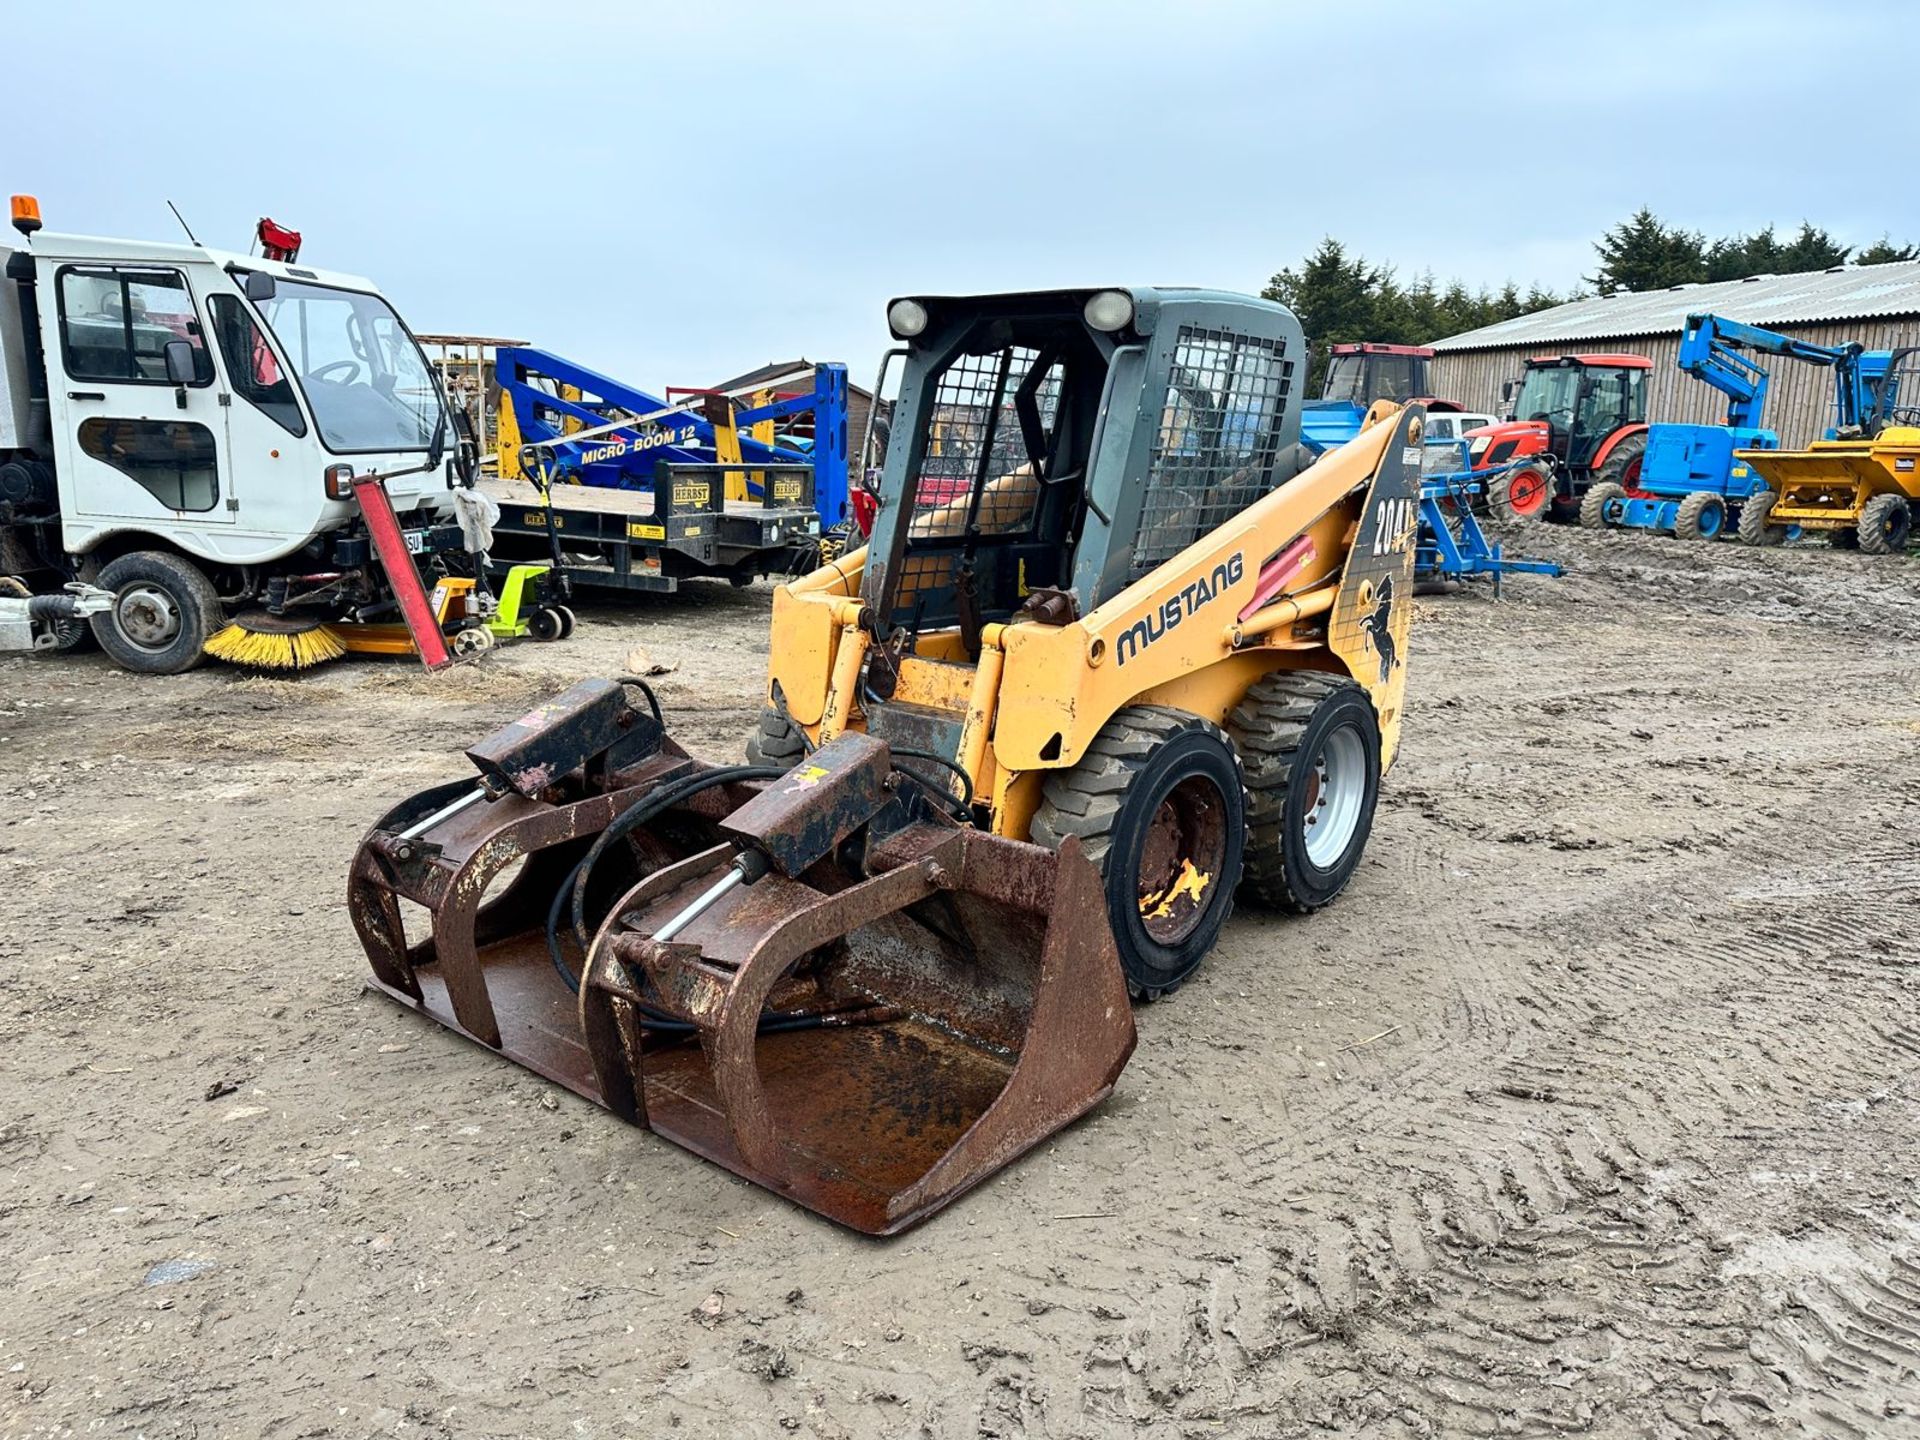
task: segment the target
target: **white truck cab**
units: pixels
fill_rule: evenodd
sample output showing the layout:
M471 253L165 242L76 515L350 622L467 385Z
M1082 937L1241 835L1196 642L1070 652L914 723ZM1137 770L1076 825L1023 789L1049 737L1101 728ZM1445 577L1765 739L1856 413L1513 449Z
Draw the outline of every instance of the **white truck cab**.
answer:
M437 379L404 322L370 281L283 261L179 245L46 233L15 204L20 244L0 247L7 282L0 289L0 569L46 591L80 577L127 597L92 626L105 649L128 668L169 672L190 667L228 608L302 594L342 609L378 603L381 584L350 489L353 476L380 472L412 545L448 547L455 479L448 414Z

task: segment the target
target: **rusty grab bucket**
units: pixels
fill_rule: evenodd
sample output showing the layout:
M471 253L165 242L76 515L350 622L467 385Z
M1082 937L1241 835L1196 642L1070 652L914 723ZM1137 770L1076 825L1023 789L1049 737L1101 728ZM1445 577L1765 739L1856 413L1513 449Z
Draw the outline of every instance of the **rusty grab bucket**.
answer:
M1132 1053L1135 1032L1098 874L1071 840L1057 853L959 825L876 739L846 734L782 777L746 776L689 759L609 681L584 683L469 751L483 781L428 789L381 817L356 854L350 885L351 913L381 990L620 1115L836 1221L871 1235L911 1227L1100 1103ZM594 932L584 954L561 918L577 892ZM424 907L425 932L408 940L401 902Z

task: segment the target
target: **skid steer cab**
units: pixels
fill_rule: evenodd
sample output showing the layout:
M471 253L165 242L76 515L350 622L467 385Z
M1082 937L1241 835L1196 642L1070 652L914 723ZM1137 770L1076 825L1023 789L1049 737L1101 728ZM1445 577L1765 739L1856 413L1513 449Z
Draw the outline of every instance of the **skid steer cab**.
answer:
M1298 442L1302 331L1282 306L1207 290L1087 289L894 301L888 317L904 363L870 544L776 591L766 711L742 765L703 765L672 743L657 707L607 682L584 682L469 751L479 775L404 800L373 827L353 864L352 916L381 986L398 999L707 1158L856 1229L888 1234L922 1219L1101 1101L1135 1045L1129 1001L1174 991L1212 947L1235 897L1306 912L1338 897L1357 869L1402 716L1423 413L1385 406L1358 438L1306 469ZM400 902L424 906L431 929L407 934Z

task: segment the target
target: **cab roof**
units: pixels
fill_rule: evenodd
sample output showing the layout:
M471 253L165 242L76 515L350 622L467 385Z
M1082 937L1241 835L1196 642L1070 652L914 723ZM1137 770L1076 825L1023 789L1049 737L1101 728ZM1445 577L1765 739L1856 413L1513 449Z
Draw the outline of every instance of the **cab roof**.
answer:
M11 237L5 242L8 247L56 262L173 265L210 263L226 270L263 271L277 277L378 294L380 289L368 278L201 246L48 232L43 230L22 241Z

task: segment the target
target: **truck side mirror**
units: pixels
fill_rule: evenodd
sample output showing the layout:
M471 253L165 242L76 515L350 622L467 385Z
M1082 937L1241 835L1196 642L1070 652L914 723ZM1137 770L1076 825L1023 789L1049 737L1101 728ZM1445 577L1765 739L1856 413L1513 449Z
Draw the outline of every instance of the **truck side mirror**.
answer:
M167 380L176 387L176 400L178 408L185 409L188 403L187 386L198 380L198 353L193 345L181 338L165 342L163 353Z
M257 271L248 271L244 278L244 293L249 301L257 304L272 300L276 296L277 286L275 277L267 272Z

